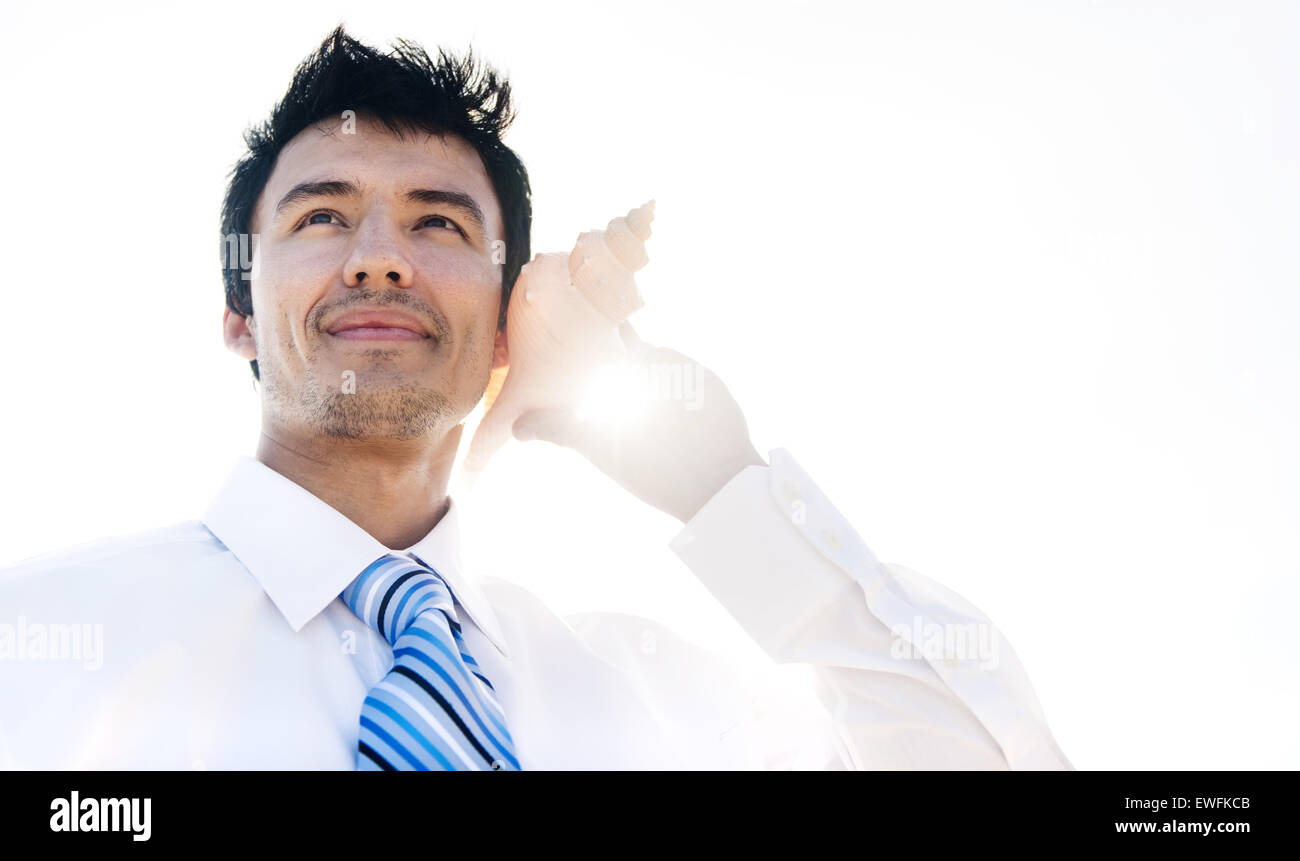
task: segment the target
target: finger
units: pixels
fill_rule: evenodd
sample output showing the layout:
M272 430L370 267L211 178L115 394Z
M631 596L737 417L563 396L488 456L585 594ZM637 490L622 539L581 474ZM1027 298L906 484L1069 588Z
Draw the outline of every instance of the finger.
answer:
M619 331L624 343L630 354L636 355L644 351L647 346L635 331L629 322L625 320L619 326Z
M612 461L612 456L618 444L616 435L611 429L598 427L595 423L580 418L571 410L552 408L532 410L515 421L512 431L520 441L539 440L568 448L582 455L599 469L606 470Z

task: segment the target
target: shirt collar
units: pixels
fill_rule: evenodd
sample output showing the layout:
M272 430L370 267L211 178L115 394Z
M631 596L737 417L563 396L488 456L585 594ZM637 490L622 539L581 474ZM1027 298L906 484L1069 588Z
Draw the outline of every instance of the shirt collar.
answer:
M249 571L296 632L329 605L368 565L386 553L406 553L424 561L444 578L459 603L502 655L509 654L496 617L476 583L465 572L460 553L459 506L449 497L448 511L421 541L402 551L393 551L316 496L251 456L240 456L201 520Z

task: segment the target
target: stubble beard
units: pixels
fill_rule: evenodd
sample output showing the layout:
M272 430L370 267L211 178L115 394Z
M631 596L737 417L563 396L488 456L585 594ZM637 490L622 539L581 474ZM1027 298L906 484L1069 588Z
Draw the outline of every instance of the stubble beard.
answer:
M311 434L336 439L367 439L410 440L432 435L449 424L453 411L449 400L443 392L421 387L405 382L384 382L359 378L355 380L355 391L345 393L341 381L326 385L317 377L315 365L309 365L302 386L293 391L285 388L275 372L262 374L266 400L280 415L291 416Z

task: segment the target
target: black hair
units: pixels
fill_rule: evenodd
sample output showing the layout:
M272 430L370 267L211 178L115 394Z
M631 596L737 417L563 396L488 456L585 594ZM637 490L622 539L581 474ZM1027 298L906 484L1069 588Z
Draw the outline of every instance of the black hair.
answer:
M461 58L440 49L436 62L417 44L400 38L386 55L353 39L339 24L298 68L283 99L274 106L268 119L243 133L248 150L232 169L221 213L223 275L227 307L244 317L252 316L251 286L246 274L247 260L232 259L231 248L247 242L256 205L282 149L297 134L321 120L342 118L345 110L376 118L395 134L416 130L438 135L449 134L462 138L479 154L495 192L503 218L505 249L498 329L504 328L510 292L522 267L530 258L531 190L526 169L519 157L500 140L515 117L509 82L492 67L478 63L470 50ZM250 361L255 380L260 378L256 359Z

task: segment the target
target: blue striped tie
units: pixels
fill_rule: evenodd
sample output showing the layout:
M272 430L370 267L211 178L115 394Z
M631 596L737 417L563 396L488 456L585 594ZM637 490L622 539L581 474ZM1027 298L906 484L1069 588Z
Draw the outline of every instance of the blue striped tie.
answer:
M513 743L493 688L467 650L448 585L429 565L389 553L368 566L339 596L359 618L387 639L394 649L394 667L368 694L361 709L357 770L520 770Z

